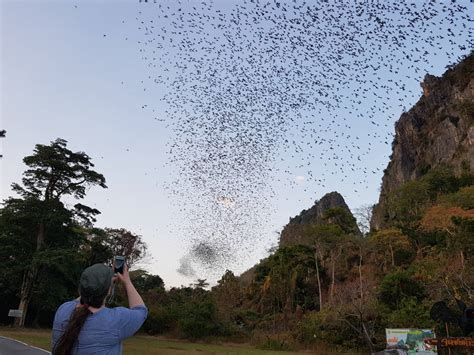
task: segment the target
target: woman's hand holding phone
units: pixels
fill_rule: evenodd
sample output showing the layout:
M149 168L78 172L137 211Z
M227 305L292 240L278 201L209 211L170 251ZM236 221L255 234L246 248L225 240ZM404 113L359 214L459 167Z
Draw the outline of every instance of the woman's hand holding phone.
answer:
M130 308L133 308L144 304L143 300L133 285L132 281L131 281L127 265L124 262L123 267L123 273L116 273L116 278L120 280L124 285L125 287Z
M126 263L124 263L123 266L123 273L119 273L119 272L115 274L117 278L118 279L125 284L131 282L128 270Z

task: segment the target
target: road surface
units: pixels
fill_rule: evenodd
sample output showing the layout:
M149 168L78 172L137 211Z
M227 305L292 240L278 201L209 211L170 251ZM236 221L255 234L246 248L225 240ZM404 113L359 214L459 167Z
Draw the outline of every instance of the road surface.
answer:
M42 355L51 354L48 351L37 348L16 340L0 336L0 355L38 355Z

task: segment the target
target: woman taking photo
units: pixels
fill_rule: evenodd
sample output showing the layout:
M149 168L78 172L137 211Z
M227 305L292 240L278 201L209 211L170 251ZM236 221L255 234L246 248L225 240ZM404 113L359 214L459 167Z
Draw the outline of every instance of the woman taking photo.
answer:
M55 314L53 326L53 348L52 355L117 355L122 354L122 341L136 333L146 319L148 311L141 297L131 282L126 264L124 265L123 274L118 273L114 276L112 269L102 264L95 264L85 269L80 277L79 288L80 297L75 300L66 302L59 307ZM105 307L105 299L112 291L113 283L117 280L123 283L128 297L129 308L121 307L109 308Z

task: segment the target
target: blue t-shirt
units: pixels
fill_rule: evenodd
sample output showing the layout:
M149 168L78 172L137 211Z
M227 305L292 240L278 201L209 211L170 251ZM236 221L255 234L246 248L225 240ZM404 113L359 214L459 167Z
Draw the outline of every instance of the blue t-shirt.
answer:
M136 333L144 322L147 316L148 311L145 305L141 305L130 309L122 307L110 308L103 308L96 312L88 316L81 330L76 343L73 347L72 355L117 355L122 354L122 341ZM53 346L57 343L67 325L71 315L79 302L76 300L69 301L61 305L56 312L54 319L52 336Z

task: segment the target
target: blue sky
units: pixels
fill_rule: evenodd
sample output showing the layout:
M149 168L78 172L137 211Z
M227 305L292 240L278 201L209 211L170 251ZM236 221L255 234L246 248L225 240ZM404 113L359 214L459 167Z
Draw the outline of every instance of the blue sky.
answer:
M10 183L20 180L23 169L22 157L30 154L36 143L46 143L59 137L66 139L71 149L85 151L92 157L98 171L104 174L107 180L108 189L90 189L85 202L102 211L97 222L99 226L124 227L143 236L151 255L146 266L148 270L163 277L167 286L186 284L193 281L176 272L186 247L186 241L176 221L181 218L173 197L164 190L163 184L173 178L174 170L167 165L166 145L172 138L172 133L164 122L154 120L142 106L166 92L160 87L144 92L141 81L147 79L148 71L140 57L137 42L143 38L135 23L136 14L147 6L136 1L19 1L1 0L1 128L7 129L7 138L1 141L1 151L4 157L0 162L1 176L0 195L2 199L10 195ZM355 176L344 180L337 178L330 179L327 186L308 186L304 171L292 170L289 175L273 176L269 182L278 192L271 205L269 220L261 224L261 238L253 243L252 250L242 262L228 267L238 273L250 267L266 254L266 249L277 241L277 233L290 217L309 207L325 193L336 190L342 193L351 208L375 202L378 196L382 173L388 161L391 145L381 145L366 159L365 166L378 172L367 176L367 188L356 194L351 184L361 177ZM440 53L432 58L431 74L440 75L454 59ZM388 133L392 130L394 121L402 110L395 106L390 114ZM408 88L420 95L419 83L407 82ZM235 1L217 2L224 10L232 7ZM279 185L276 181L278 177L298 183ZM407 107L417 101L416 97L404 99ZM283 149L280 154L284 160L291 159ZM365 133L366 127L356 125L355 129ZM206 279L206 274L195 275ZM472 7L466 0L465 5Z

